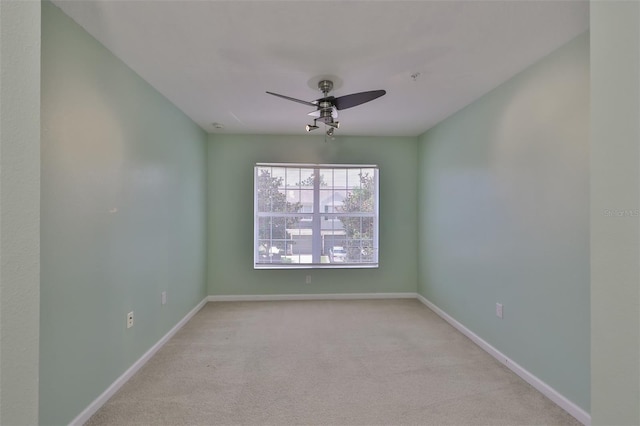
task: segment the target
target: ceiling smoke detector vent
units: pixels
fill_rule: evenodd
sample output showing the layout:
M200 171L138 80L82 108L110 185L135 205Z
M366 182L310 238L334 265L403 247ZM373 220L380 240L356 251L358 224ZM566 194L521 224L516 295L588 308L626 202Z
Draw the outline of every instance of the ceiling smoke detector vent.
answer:
M218 129L223 129L224 127L224 125L220 123L216 122L213 122L212 124L213 128Z

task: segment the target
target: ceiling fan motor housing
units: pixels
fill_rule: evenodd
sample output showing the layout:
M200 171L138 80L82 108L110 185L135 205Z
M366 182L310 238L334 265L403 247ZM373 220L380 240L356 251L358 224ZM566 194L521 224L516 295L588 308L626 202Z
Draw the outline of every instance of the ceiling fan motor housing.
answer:
M323 100L319 102L318 107L320 115L317 120L324 123L328 123L333 122L333 106L332 102Z
M318 87L320 91L324 93L325 97L333 88L333 82L329 80L322 80L318 83Z

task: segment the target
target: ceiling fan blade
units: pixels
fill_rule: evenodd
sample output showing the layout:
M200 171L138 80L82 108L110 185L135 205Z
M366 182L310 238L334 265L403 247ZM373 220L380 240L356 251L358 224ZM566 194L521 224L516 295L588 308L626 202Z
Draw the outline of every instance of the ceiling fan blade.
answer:
M375 90L373 91L361 92L334 98L333 103L338 110L350 108L373 100L386 94L386 90Z
M267 91L265 93L275 96L292 101L310 106L314 107L318 106L314 103L294 98L279 94Z
M318 105L322 102L329 102L333 104L333 102L336 98L333 96L326 96L328 97L321 98L311 102L315 103L314 104Z

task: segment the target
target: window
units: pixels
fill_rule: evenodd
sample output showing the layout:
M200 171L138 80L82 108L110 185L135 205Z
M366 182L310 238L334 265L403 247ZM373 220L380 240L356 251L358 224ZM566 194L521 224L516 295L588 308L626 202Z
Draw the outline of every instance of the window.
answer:
M378 267L378 167L373 165L325 165L257 164L254 170L254 268L337 268Z

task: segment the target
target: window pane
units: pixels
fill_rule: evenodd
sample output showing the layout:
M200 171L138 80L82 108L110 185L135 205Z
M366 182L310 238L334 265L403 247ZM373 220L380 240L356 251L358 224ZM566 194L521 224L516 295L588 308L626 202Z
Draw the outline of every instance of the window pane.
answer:
M286 187L289 188L295 188L299 186L300 180L300 169L296 168L289 168L287 169L286 170Z
M276 183L277 188L284 188L285 182L286 173L286 169L281 167L273 167L271 173L272 178L273 178Z
M344 200L342 210L344 212L375 212L375 181L373 175L359 175L358 178L359 181L358 186L349 190Z
M374 199L374 194L372 190L366 189L367 190L363 190L363 194L364 194L360 203L360 211L363 212L373 213L374 211L375 206Z
M346 248L348 260L351 263L357 263L361 261L360 256L360 252L359 241L357 240L350 240Z
M271 207L270 211L277 212L286 212L288 204L285 190L275 190L269 194L269 203Z
M320 193L320 208L322 212L334 212L333 192L331 189L327 190L322 190L321 188Z
M269 263L269 255L270 241L268 240L259 240L258 245L258 257L257 262L260 263Z
M312 263L311 254L311 244L312 234L311 225L312 221L310 216L288 216L286 217L260 217L258 223L258 263Z
M323 245L322 254L325 260L331 263L346 263L346 258L344 248L346 244L345 231L342 222L334 215L327 215L321 224L322 240Z
M358 189L353 189L348 192L346 197L343 203L343 212L361 212L361 205L362 191Z
M333 186L333 169L321 169L320 172L320 186L323 187L327 187L329 188Z
M361 258L362 262L373 262L375 258L375 252L374 254L375 247L373 241L373 240L368 239L370 240L361 240Z
M304 189L300 191L301 195L301 209L297 211L308 213L312 213L314 208L314 203L313 205L314 197L314 191L311 189L308 190Z
M286 212L293 213L299 212L302 206L300 198L300 191L297 189L286 189L286 201L287 201L285 206Z
M312 169L300 169L300 174L298 182L298 185L301 186L306 187L313 188L314 182L314 170Z
M347 171L344 169L334 169L333 171L334 183L334 189L345 189L347 186Z
M335 191L328 189L330 190L320 190L320 201L321 211L324 213L332 213L339 212L348 191L342 190ZM325 206L329 206L328 210L325 210Z
M258 223L257 237L259 242L257 248L260 253L262 253L266 250L269 254L278 253L286 249L286 241L291 239L288 228L292 228L291 224L297 222L296 218L286 217L260 217ZM278 250L274 250L275 246Z
M374 243L375 239L374 230L374 217L347 216L340 218L345 232L345 245L347 249L347 261L352 263L365 261L362 259L369 259L373 257Z
M284 261L288 263L304 263L308 264L312 263L312 240L313 236L312 227L312 216L298 216L287 218L287 234L289 238L286 249Z
M271 237L271 218L266 217L262 217L258 219L258 238L261 240L270 239Z
M259 167L257 168L256 169L256 176L260 176L264 174L271 174L271 167Z
M271 189L272 180L270 170L265 168L261 168L256 171L257 175L255 185L256 196L257 206L257 210L261 212L266 212L271 211L271 199L269 196Z
M347 172L347 177L348 185L347 183L348 188L360 188L360 173L361 175L360 169L348 169Z
M334 211L339 212L343 212L342 208L347 195L347 191L345 190L335 190L333 193L333 204L332 204Z
M287 209L287 198L286 193L283 189L279 189L283 184L283 178L279 177L274 177L269 170L264 169L260 169L256 179L257 203L257 208L259 212L285 212Z

